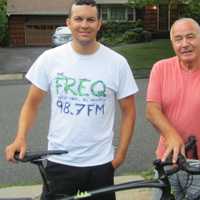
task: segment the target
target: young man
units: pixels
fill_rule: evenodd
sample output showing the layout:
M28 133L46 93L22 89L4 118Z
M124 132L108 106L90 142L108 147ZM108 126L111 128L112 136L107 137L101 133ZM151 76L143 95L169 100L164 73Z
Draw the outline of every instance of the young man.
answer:
M200 85L200 27L197 22L190 18L183 18L176 21L171 27L170 36L171 40L176 56L171 58L165 59L158 62L153 66L150 77L147 93L147 118L156 128L160 134L160 140L156 151L157 157L164 160L172 153L173 162L176 162L178 154L180 153L184 154L184 144L190 135L195 135L197 139L198 155L200 157L200 125L198 116L200 112L200 95L199 91ZM193 176L193 184L185 190L184 188L187 181L187 176L181 172L180 174L171 178L171 182L174 188L176 199L183 199L185 194L189 199L200 187L200 176Z
M96 41L97 33L101 26L101 22L95 1L93 0L78 0L72 6L67 23L72 32L73 40L69 43L45 52L38 58L29 71L26 76L32 85L21 111L17 134L13 143L6 148L6 158L10 161L14 161L13 156L16 151L20 151L20 157L23 157L26 149L27 134L36 116L40 103L49 90L51 94L51 115L48 139L48 149L60 149L68 150L68 154L60 156L53 156L49 157L46 171L54 194L58 193L70 195L77 193L79 191L86 191L113 184L114 169L120 166L125 158L127 151L133 132L135 121L135 104L134 95L138 90L127 61L120 55ZM122 114L120 130L120 141L117 149L115 153L112 145L113 135L113 127L115 111L115 100L118 100ZM115 200L115 194L109 194L91 199L95 200ZM43 190L42 199L51 199L51 195L46 194Z

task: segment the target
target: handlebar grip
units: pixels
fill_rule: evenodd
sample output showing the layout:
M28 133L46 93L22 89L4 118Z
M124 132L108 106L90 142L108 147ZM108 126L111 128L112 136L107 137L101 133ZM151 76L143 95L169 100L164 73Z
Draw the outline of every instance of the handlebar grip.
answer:
M19 158L19 152L16 152L14 156L15 160L22 162L31 162L41 159L46 156L51 155L56 155L65 154L69 152L65 150L49 150L47 151L43 151L33 152L29 152L27 151L22 159Z
M21 161L21 163L23 159L21 159L20 160L19 155L21 153L17 152L14 154L14 159L17 161Z

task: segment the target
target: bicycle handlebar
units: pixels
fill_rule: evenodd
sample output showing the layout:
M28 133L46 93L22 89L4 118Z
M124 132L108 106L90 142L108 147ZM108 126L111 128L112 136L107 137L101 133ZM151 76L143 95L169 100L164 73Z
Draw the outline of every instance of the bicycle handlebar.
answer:
M154 161L154 165L156 166L158 165L163 167L166 166L173 166L172 168L168 169L166 169L164 170L166 175L168 176L173 174L181 170L182 170L192 175L200 175L200 162L198 167L196 166L191 166L187 160L183 155L179 155L178 158L177 162L175 164L171 162L167 161L163 162L160 160L156 160Z
M182 170L190 174L195 175L200 175L200 167L198 167L190 166L188 161L186 159L181 153L178 157L177 161L175 164L170 161L170 158L163 162L159 159L155 160L153 163L154 165L158 170L164 167L165 166L173 166L173 168L167 169L164 170L166 175L168 176L173 174L179 171L180 170ZM188 139L187 143L185 145L185 151L187 154L190 150L191 151L193 158L197 159L197 152L196 143L196 139L194 136L190 136Z
M65 154L69 152L65 150L49 150L47 151L39 151L31 152L27 151L22 159L19 158L19 152L16 152L14 156L15 160L22 162L33 162L37 160L39 160L49 155L56 155Z

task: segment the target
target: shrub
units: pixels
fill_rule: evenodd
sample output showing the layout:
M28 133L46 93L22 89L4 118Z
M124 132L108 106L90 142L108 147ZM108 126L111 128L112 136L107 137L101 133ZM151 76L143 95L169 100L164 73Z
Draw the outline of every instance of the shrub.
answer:
M109 46L113 46L118 45L124 43L130 43L143 42L150 41L152 37L150 32L146 31L144 31L143 26L143 24L141 20L139 20L135 22L107 22L104 24L103 25L99 33L98 34L98 39L104 44Z
M145 31L145 29L142 33L142 41L144 42L148 42L152 40L152 33L148 31Z
M116 46L122 44L124 41L124 37L121 35L113 35L115 36L106 37L102 37L100 41L101 41L101 43L106 45L107 46Z
M5 0L1 0L0 3L0 45L7 45L8 41L8 21L6 13L6 2Z
M159 31L161 32L156 32L152 33L152 38L155 39L169 39L170 35L169 37L169 31Z
M142 27L137 27L133 29L132 30L132 31L140 34L142 33L143 29Z
M139 23L138 21L134 22L113 22L109 21L111 22L107 22L103 24L99 34L100 35L103 37L109 37L113 35L113 34L117 34L117 35L125 33L127 30L134 29L142 26L142 24L139 20Z
M138 40L139 34L137 32L131 31L126 31L124 35L124 41L128 43L133 43L138 42Z

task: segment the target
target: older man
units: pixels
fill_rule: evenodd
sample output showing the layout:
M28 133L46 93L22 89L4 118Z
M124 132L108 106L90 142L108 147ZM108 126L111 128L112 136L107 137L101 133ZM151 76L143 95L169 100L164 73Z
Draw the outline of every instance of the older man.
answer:
M148 119L158 131L160 135L160 140L156 152L158 158L165 160L171 152L173 161L176 162L178 154L180 153L184 154L184 143L191 134L197 137L198 156L200 156L200 125L199 121L200 107L200 26L196 21L190 18L183 18L176 21L171 27L170 36L171 40L176 56L159 61L153 66L150 77L147 93L147 109L146 114ZM198 190L200 190L200 182L199 176L195 177L192 186L185 190L183 190L187 177L185 176L177 176L170 179L175 191L176 199L183 199L184 195L189 197Z

